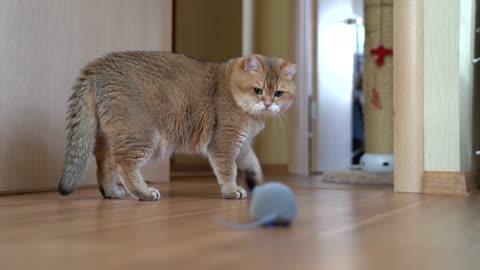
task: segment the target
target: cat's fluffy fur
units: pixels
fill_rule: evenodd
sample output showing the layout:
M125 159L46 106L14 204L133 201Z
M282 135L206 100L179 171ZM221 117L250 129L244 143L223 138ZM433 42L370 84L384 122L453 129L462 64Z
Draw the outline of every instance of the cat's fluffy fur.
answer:
M133 51L112 53L89 64L83 69L73 88L73 93L69 101L67 151L59 188L60 194L70 194L84 177L90 156L94 152L97 163L97 177L100 190L105 198L120 198L124 196L124 188L134 197L140 200L158 200L161 194L155 188L147 186L140 172L140 167L159 155L166 158L174 152L201 153L207 155L216 175L224 198L235 199L246 198L246 191L236 184L237 169L244 170L252 186L262 180L262 172L257 158L250 145L251 140L264 126L265 117L287 109L293 101L296 91L292 78L295 72L295 66L280 59L254 55L233 59L225 63L202 62L182 55L160 52ZM281 97L275 97L274 92L285 91ZM255 88L264 89L260 96L255 92Z

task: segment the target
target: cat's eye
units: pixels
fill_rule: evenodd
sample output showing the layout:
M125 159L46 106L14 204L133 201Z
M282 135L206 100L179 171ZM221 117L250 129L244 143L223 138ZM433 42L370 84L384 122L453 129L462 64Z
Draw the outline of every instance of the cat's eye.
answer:
M261 88L260 88L255 87L254 90L255 94L260 95L264 94L263 93L263 89Z
M275 97L279 97L283 96L284 92L285 91L282 91L278 90L280 91L275 91L274 95Z

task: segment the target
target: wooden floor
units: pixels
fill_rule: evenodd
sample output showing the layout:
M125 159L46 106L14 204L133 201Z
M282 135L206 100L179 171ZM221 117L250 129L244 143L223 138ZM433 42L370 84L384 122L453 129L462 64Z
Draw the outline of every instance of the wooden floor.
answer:
M68 197L61 197L55 193L43 193L0 197L0 269L172 269L242 269L296 269L300 270L317 269L403 269L480 269L480 196L474 194L468 197L438 196L393 193L390 186L365 186L355 187L322 183L316 178L286 177L277 179L289 182L297 195L300 208L300 217L290 228L261 228L248 231L236 231L222 226L213 219L217 215L235 222L248 222L248 201L222 200L214 179L183 180L158 186L163 194L159 202L139 202L132 200L103 200L97 190L81 190Z

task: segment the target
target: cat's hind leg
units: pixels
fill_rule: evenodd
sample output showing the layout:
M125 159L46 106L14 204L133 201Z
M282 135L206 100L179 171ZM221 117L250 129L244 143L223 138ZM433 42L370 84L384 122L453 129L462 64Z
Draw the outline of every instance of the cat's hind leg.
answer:
M160 199L160 192L156 189L147 185L140 171L141 166L149 162L155 152L158 140L154 134L144 130L140 132L122 130L124 131L117 134L114 140L113 149L113 154L115 159L116 167L123 185L131 196L139 200L151 201Z
M97 166L97 180L99 189L103 197L107 199L119 199L124 197L125 193L124 189L119 185L118 176L116 172L116 167L114 159L112 154L111 147L109 146L105 136L101 135L97 135L96 143L95 148L95 154Z
M138 167L133 163L121 163L118 168L122 179L122 182L129 193L135 198L139 200L146 201L152 201L160 199L160 192L156 189L147 185L142 176Z

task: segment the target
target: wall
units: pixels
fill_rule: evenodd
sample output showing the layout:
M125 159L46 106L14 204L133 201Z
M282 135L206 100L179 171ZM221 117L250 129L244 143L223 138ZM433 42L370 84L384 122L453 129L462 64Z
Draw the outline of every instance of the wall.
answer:
M473 56L473 25L474 21L473 10L474 4L473 0L450 0L439 2L435 0L424 0L424 121L424 147L425 171L470 171L472 166L472 105L473 86L472 77L473 67L471 63Z
M72 0L28 1L2 0L0 4L0 139L0 191L46 189L56 187L62 169L65 150L66 102L71 92L71 87L81 67L93 59L109 51L133 49L162 50L171 50L171 22L172 8L171 1L159 0L140 0L136 1L122 0ZM162 161L147 168L147 177L151 180L168 180L168 162ZM87 183L95 183L95 166L90 166Z
M232 58L240 56L242 51L242 0L204 0L200 1L196 0L176 0L175 5L175 52L184 54L201 59L222 62Z
M241 56L242 52L242 0L204 0L200 1L196 0L175 0L175 52L185 54L199 59L220 62L233 58ZM179 154L175 154L175 164L207 164L206 159L202 157Z
M458 53L459 49L459 2L455 0L447 0L441 4L434 0L424 0L424 47L425 79L424 92L424 121L425 125L424 130L425 167L425 171L460 171L460 159L459 146L460 142L459 105L459 79L458 75L459 63Z
M256 0L254 3L255 24L254 25L254 53L257 53L281 58L289 60L289 23L291 23L289 19L289 0ZM267 126L264 131L255 138L255 149L259 159L262 164L287 164L287 140L289 125L287 118L283 117L282 122L273 119L267 122Z

